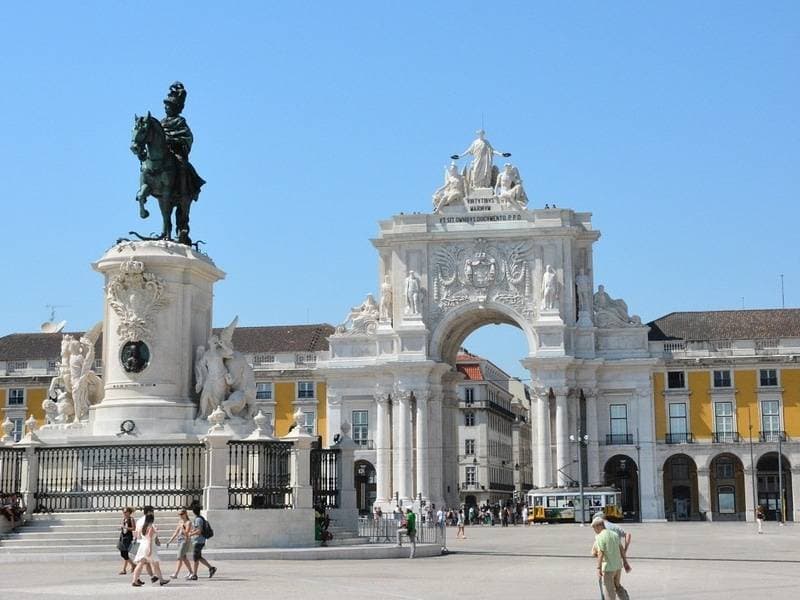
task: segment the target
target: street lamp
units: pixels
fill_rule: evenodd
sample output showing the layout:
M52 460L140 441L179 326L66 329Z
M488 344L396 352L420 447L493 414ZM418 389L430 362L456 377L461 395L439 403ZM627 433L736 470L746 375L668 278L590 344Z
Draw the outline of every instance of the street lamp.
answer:
M577 444L579 477L580 513L580 526L583 527L585 522L585 506L584 497L583 476L582 447L589 441L589 436L585 434L582 437L579 432L575 435L570 435L569 437L570 441Z

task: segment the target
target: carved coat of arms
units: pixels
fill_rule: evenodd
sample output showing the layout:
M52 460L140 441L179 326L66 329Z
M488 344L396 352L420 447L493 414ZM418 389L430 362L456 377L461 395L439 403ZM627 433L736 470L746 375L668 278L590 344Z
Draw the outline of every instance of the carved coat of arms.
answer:
M490 245L486 239L480 239L470 247L451 245L439 247L434 254L435 263L433 276L434 300L440 310L444 311L470 301L484 302L488 299L506 304L525 312L526 298L530 297L530 276L528 262L530 247L525 241L501 245Z
M130 259L121 265L119 274L113 277L107 287L107 296L109 304L119 318L117 333L122 343L147 339L151 339L154 313L167 304L164 282L154 274L146 272L144 264L140 261Z

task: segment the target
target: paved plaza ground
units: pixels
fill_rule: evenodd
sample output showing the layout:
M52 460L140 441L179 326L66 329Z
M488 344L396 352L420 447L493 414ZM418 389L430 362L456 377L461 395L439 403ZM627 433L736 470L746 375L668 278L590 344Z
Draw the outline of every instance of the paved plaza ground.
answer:
M131 588L129 578L117 575L119 562L0 563L0 598L114 598L166 596L176 598L243 600L247 598L326 598L412 600L467 598L551 598L557 600L598 599L593 560L588 557L593 531L572 524L528 527L468 527L466 540L454 540L454 529L448 529L450 555L425 559L289 561L218 560L219 573L211 581L202 575L198 582L175 581L164 587ZM718 600L797 598L800 594L800 526L767 524L764 535L756 535L754 525L741 523L673 523L625 526L634 535L631 550L632 573L623 580L633 599L690 598ZM164 564L166 573L173 567L172 561Z

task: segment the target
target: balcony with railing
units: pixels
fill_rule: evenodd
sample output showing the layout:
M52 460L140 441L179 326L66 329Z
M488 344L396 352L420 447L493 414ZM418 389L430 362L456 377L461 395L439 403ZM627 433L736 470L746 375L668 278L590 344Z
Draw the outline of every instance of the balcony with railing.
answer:
M737 443L741 441L740 436L738 432L713 432L712 439L713 443Z
M759 442L784 442L789 441L785 431L761 431L759 435Z
M358 446L355 450L375 450L375 445L373 439L353 439L354 443Z
M668 444L677 444L694 443L693 435L690 433L667 433L665 437L665 442Z
M633 445L633 434L606 434L606 440L605 445Z

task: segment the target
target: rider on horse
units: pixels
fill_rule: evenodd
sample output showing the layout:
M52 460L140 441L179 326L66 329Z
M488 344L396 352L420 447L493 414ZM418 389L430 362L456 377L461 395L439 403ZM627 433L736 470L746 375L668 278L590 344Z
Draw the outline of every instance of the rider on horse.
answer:
M177 167L171 197L176 206L176 227L180 243L191 244L189 237L189 211L191 202L197 200L199 195L201 186L205 183L188 160L193 141L193 135L184 117L180 114L184 107L187 94L185 88L181 82L175 82L170 86L168 94L164 101L166 116L161 122L162 127L166 136L170 152L175 156Z

